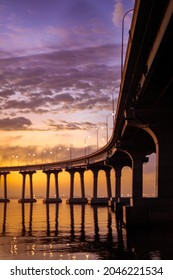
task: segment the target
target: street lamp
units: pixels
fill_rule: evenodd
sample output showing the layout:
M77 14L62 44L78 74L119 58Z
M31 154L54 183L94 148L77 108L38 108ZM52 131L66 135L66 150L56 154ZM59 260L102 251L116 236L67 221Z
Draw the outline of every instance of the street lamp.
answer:
M107 144L108 142L108 120L109 116L113 116L113 121L114 123L114 118L115 114L113 113L109 114L108 114L106 118L106 123L107 137Z
M30 157L30 153L27 153L26 158L26 165L28 165L29 159L28 161L28 157Z
M36 154L34 153L32 154L34 161L35 165L37 162Z
M120 85L117 86L116 85L113 89L112 94L112 114L116 113L115 112L115 100L114 93L116 89L120 87Z
M11 157L11 167L13 164L13 160L15 157L13 154Z
M59 152L61 149L61 147L58 147L57 151L56 149L57 153L57 162L59 159Z
M50 153L51 156L52 154L52 160L54 163L54 155L52 151L48 152Z
M85 139L85 157L87 153L87 139L91 138L89 137L91 136L86 136Z
M44 161L44 155L46 152L46 150L43 150L42 155L42 164Z
M19 156L17 155L15 156L17 161L17 165L19 166Z
M98 127L97 132L97 151L99 146L98 139L98 131L101 129L103 129L103 125L102 127Z
M73 144L71 144L69 148L66 149L69 151L70 157L70 161L72 158L72 150Z
M123 62L124 56L123 58L123 53L124 49L123 51L124 39L124 20L126 16L129 12L133 11L135 9L131 9L127 11L124 15L122 19L122 35L121 50L121 79L122 81L123 66Z

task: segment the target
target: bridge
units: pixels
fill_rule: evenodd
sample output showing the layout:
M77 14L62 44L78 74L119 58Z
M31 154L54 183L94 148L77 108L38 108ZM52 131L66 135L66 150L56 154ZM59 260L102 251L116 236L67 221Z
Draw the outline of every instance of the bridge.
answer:
M87 203L88 201L85 196L84 173L87 169L93 171L93 197L89 203L111 203L115 204L116 210L120 209L124 214L124 222L126 226L135 226L144 225L144 226L169 224L173 222L173 143L172 92L172 55L173 44L172 40L173 20L172 14L173 8L173 0L167 0L163 1L149 0L144 1L137 0L134 9L131 27L129 33L129 39L122 73L120 89L112 137L106 145L96 152L79 158L56 162L30 165L2 167L0 169L0 176L4 176L4 197L0 202L8 202L7 189L7 177L10 171L18 171L23 177L22 192L22 196L19 202L35 202L33 195L33 187L32 176L37 170L41 170L47 175L47 187L45 203L57 203L62 201L59 196L58 183L58 174L64 169L70 173L70 194L69 203ZM147 198L143 197L143 164L148 162L148 158L152 153L156 153L156 178L157 198ZM121 171L124 166L130 166L132 170L132 197L131 201L124 201L121 197ZM98 174L99 170L104 170L107 182L107 197L103 199L97 196L98 186ZM81 198L74 198L74 175L76 171L80 174L81 190ZM55 179L56 198L49 197L50 187L50 176L53 172ZM112 168L115 170L116 183L115 184L115 197L112 197L110 178L110 172ZM30 179L30 199L25 198L25 183L27 174Z

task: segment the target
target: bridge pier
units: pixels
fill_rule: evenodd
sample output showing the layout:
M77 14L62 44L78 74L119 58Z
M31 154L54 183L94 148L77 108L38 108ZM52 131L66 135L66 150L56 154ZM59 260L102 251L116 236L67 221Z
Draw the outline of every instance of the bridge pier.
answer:
M133 199L133 206L128 208L124 210L126 215L125 223L127 227L143 226L147 227L158 226L167 226L171 227L173 224L173 171L173 160L172 162L173 154L173 134L171 129L172 125L171 118L167 118L163 124L157 127L151 128L155 136L156 158L156 179L157 197L153 198L139 198Z
M121 196L121 175L123 166L119 165L112 165L115 172L115 197L113 197L111 196L109 201L108 204L109 206L114 208L114 206L116 210L116 203L120 202Z
M156 147L156 185L158 192L158 197L161 198L173 198L173 159L173 134L172 129L171 129L173 125L172 116L172 111L171 114L169 118L166 118L164 123L158 127L154 128L153 129L154 132L157 138Z
M10 201L7 197L7 175L11 173L8 171L1 171L0 174L0 180L2 175L4 178L4 198L0 198L0 202L10 202Z
M148 162L148 160L145 156L145 154L137 152L138 153L134 153L130 154L132 155L132 197L135 199L142 198L143 196L143 164L147 162Z
M112 168L110 166L106 166L102 165L104 166L92 166L88 168L93 172L93 198L91 199L90 204L107 204L108 206L108 202L112 196L111 185L110 176L110 172ZM98 172L101 170L105 171L107 186L107 197L98 197Z
M46 199L43 200L44 203L58 203L62 202L62 200L59 196L59 191L58 178L58 174L63 171L60 169L56 169L58 170L44 170L43 173L45 173L47 177L47 181L46 194ZM54 174L55 184L55 196L54 198L50 198L50 178L51 174Z
M33 182L32 177L33 179L33 174L37 172L34 170L32 171L20 171L19 174L21 174L23 178L22 189L22 198L17 201L20 203L25 203L36 202L36 200L33 195ZM26 198L25 196L26 182L26 175L30 176L29 177L30 183L30 198Z
M116 213L117 217L118 218L122 218L123 209L123 205L130 205L130 198L128 197L121 197L121 182L122 168L126 165L118 164L113 164L112 167L114 168L115 174L115 197L110 197L109 202L108 200L108 205L114 209Z
M67 168L66 170L70 175L70 197L67 201L67 203L87 203L88 201L89 200L85 197L85 193L84 176L84 172L87 170L84 168ZM74 198L74 176L76 172L78 172L80 176L81 195L81 198Z

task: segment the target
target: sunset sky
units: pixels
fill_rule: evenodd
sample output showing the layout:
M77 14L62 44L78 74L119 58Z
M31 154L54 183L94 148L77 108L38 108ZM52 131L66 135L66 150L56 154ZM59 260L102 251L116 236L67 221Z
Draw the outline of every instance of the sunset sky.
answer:
M55 0L0 0L0 129L1 133L0 152L0 166L28 164L69 159L71 151L71 157L77 157L97 150L97 140L100 147L106 144L107 138L111 136L112 131L113 119L111 115L113 111L112 98L114 98L115 108L119 91L120 78L122 19L125 12L134 7L134 0L65 0L61 1ZM126 46L132 16L131 11L125 18L124 41ZM14 186L14 177L9 179ZM105 128L108 123L108 130Z
M107 0L65 0L61 1L53 0L46 1L38 0L0 0L0 119L1 141L0 147L1 157L1 165L20 164L24 163L41 162L44 150L44 160L59 160L69 158L69 150L71 146L72 157L85 154L85 145L90 146L86 152L96 151L97 147L97 132L100 147L106 144L106 121L107 119L109 138L112 131L112 116L107 117L112 111L112 97L115 97L115 108L120 79L121 36L122 24L122 18L125 12L134 6L134 0L123 1ZM129 31L132 13L126 15L124 41L127 41L126 35ZM103 125L103 129L96 130ZM113 95L113 89L116 87Z

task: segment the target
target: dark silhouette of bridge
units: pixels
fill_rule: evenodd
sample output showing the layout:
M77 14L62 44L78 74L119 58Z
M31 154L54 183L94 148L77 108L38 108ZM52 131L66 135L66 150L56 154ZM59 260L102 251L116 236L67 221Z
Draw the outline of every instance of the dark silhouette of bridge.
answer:
M138 0L135 4L124 65L117 108L112 137L106 146L94 153L79 158L50 163L20 166L0 167L0 176L4 176L4 198L0 200L4 202L9 201L7 194L7 177L10 171L19 171L23 177L22 194L21 202L34 202L32 176L38 170L43 170L47 177L47 189L45 203L54 203L61 202L58 189L58 174L64 169L70 173L70 194L69 203L88 203L87 198L85 196L84 173L87 169L93 171L93 197L90 203L115 203L117 211L120 209L124 212L124 223L129 226L171 224L173 220L173 131L172 104L172 55L173 43L172 39L173 21L172 13L173 9L173 0L167 0L162 1L150 0L142 1ZM148 156L154 152L156 155L156 178L157 198L143 198L143 164L148 162ZM132 197L130 205L124 205L128 202L121 199L121 171L124 166L130 166L132 169ZM107 182L107 198L98 198L97 194L98 184L98 174L99 170L104 170ZM81 186L81 198L74 198L74 175L76 171L80 174ZM55 182L56 198L49 198L50 180L50 175L52 172L55 177ZM110 180L110 172L113 167L116 179L115 190L116 195L112 199L112 194ZM30 181L30 199L25 199L25 179L28 174Z

